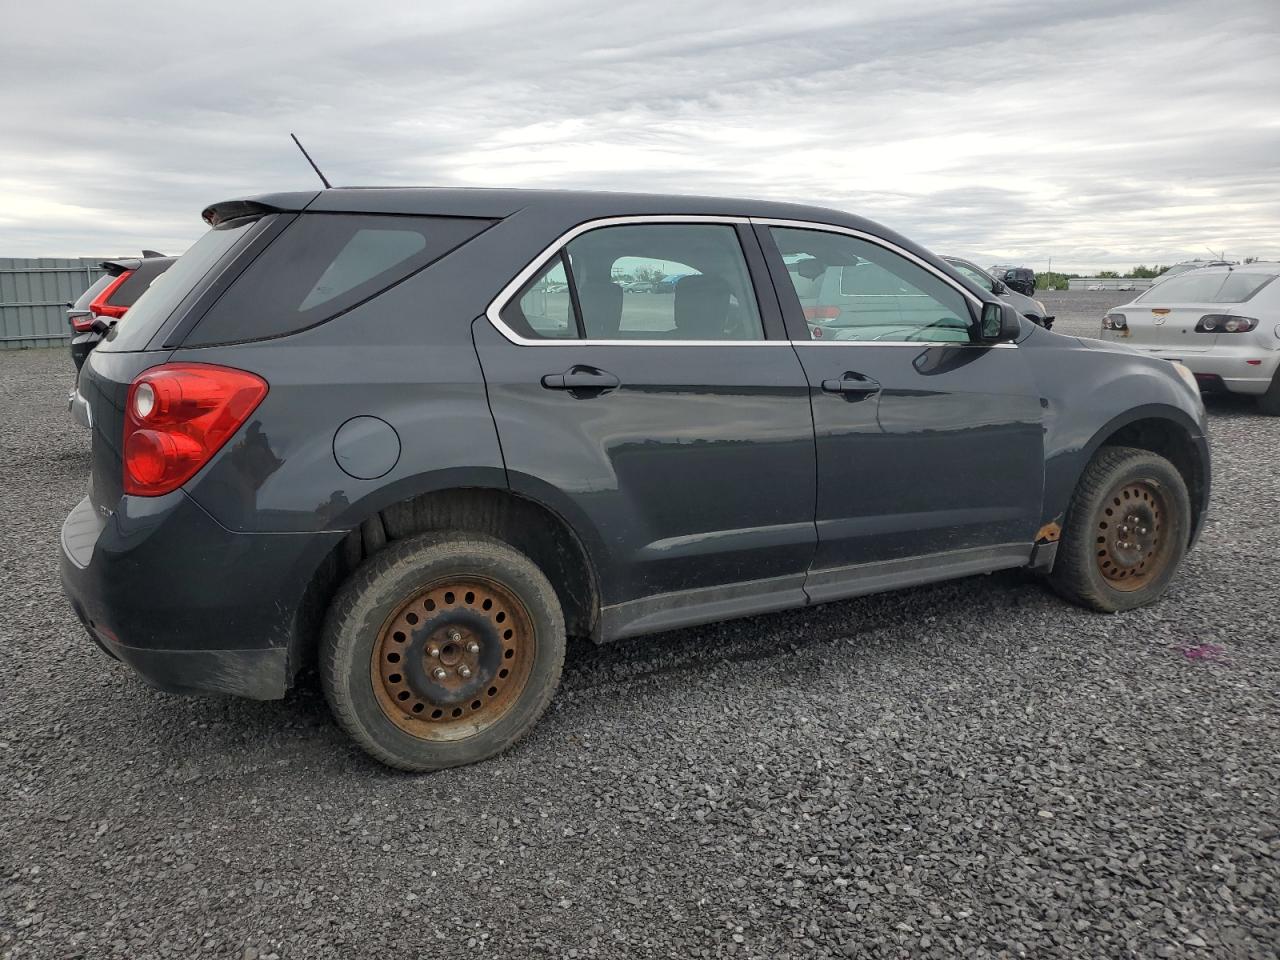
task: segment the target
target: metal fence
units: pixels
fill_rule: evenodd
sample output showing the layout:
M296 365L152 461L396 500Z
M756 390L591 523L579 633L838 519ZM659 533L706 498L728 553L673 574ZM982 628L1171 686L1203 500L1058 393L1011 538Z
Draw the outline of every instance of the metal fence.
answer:
M18 349L55 345L68 339L71 334L66 315L67 304L75 301L103 272L99 264L104 258L0 258L0 349Z

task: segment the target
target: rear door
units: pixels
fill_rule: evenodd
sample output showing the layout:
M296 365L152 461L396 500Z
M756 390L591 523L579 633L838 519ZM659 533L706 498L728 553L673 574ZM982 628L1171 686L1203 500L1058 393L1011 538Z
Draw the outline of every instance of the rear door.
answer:
M727 220L642 218L629 222L580 230L560 249L547 251L517 278L473 328L512 488L552 504L595 538L603 606L602 634L611 638L753 609L762 610L803 603L802 582L814 553L815 459L807 380L785 333L758 248L747 226ZM672 293L623 294L624 277L655 277ZM748 261L764 284L758 291Z
M1039 396L1016 345L974 343L975 320L966 291L910 254L866 237L809 224L758 226L786 317L810 384L816 435L818 481L817 522L819 545L806 590L815 601L881 587L1027 562L1040 522L1043 481L1043 448ZM816 337L792 288L786 263L806 257L829 272L857 276L849 267L868 262L894 277L900 295L911 303L891 325L882 317L854 317L833 336Z

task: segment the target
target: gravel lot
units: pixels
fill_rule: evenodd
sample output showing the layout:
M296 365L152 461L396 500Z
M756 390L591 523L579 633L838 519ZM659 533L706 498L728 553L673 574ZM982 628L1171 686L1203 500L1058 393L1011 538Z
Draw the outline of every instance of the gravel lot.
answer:
M280 704L170 697L154 691L93 649L60 595L56 571L58 525L86 487L86 439L63 411L70 364L63 349L0 354L0 641L6 656L0 694L0 957L732 956L751 957L1275 957L1280 939L1280 547L1280 421L1260 419L1244 401L1212 403L1216 501L1206 532L1168 598L1153 609L1112 617L1069 608L1023 574L996 575L594 648L572 647L561 692L533 735L501 759L423 778L391 773L363 757L332 724L313 680ZM1092 333L1117 294L1048 294L1065 333Z

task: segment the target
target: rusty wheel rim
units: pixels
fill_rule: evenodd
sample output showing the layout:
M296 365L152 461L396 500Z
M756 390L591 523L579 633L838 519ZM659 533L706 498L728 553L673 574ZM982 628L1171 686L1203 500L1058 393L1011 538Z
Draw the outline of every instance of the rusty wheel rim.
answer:
M531 672L537 642L526 606L507 587L483 577L445 578L426 586L398 608L386 621L373 647L370 669L374 693L385 715L400 729L419 739L437 741L457 740L478 734L504 717L524 692Z
M1142 588L1164 571L1169 555L1169 543L1164 530L1169 513L1165 496L1160 487L1148 481L1135 481L1124 484L1111 492L1099 513L1095 533L1096 561L1100 572L1113 588L1124 591L1134 591Z

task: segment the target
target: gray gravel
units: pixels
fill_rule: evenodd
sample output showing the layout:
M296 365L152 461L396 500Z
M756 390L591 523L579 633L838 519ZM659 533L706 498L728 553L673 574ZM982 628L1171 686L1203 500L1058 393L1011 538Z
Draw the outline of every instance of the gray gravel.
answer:
M1152 610L1102 617L1064 605L1023 574L1001 574L596 648L572 648L562 690L533 736L499 759L472 768L416 778L383 770L354 749L334 726L313 683L280 703L174 698L154 691L93 650L61 598L55 572L58 524L85 489L86 439L63 412L69 365L63 350L0 353L0 639L6 658L0 694L0 957L740 956L745 957L1274 957L1280 940L1280 661L1280 425L1231 400L1211 406L1217 475L1213 519L1168 598ZM1110 303L1075 305L1072 324L1093 324Z

